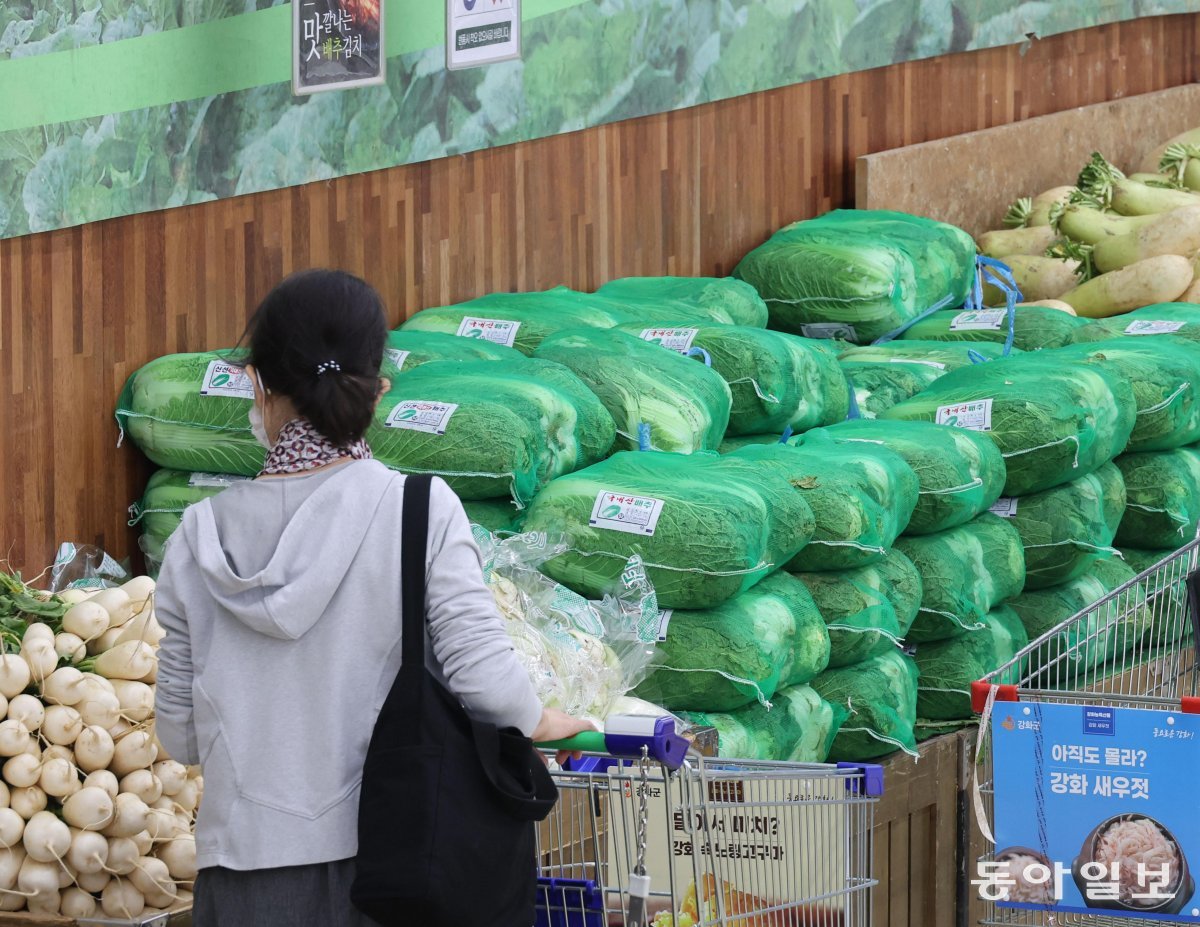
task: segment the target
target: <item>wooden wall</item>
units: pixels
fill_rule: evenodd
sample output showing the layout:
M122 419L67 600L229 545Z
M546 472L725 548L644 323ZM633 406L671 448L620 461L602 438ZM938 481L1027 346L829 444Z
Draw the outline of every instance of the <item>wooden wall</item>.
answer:
M136 367L161 354L228 346L239 336L249 311L283 273L312 265L339 266L363 275L383 291L395 323L418 309L498 290L566 284L583 289L628 274L723 274L776 226L852 202L855 160L859 155L1196 80L1199 15L1142 20L1035 41L1032 45L956 55L849 75L543 140L408 167L0 242L0 554L30 574L46 564L59 540L98 543L121 557L137 549L124 510L140 494L149 466L131 446L118 450L112 411L121 383Z

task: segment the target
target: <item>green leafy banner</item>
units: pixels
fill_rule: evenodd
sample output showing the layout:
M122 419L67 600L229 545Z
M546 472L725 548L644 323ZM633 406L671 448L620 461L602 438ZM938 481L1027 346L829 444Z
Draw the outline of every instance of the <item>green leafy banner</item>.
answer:
M444 65L444 7L441 0L388 0L388 81L386 86L297 99L290 94L290 8L279 0L2 0L0 19L0 237L9 237L144 211L249 193L466 152L905 60L1021 41L1029 34L1045 35L1129 18L1200 10L1200 0L1095 0L1089 3L956 0L524 0L524 60L450 73Z

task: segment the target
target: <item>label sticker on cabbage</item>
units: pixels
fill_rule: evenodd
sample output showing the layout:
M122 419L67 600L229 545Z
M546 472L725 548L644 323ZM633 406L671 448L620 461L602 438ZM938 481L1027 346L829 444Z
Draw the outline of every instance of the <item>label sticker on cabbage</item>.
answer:
M1006 309L986 309L960 312L952 320L949 327L949 331L982 330L992 330L999 329L1006 319L1007 313Z
M649 342L658 344L670 350L685 354L692 348L693 342L698 333L698 329L692 328L648 328L641 331L640 338Z
M482 340L505 346L512 347L521 323L514 321L470 317L466 317L461 322L457 331L458 336Z
M391 411L384 423L385 427L413 430L438 435L444 435L448 422L459 405L431 401L409 400L398 403Z
M822 339L838 339L852 341L857 341L857 332L853 325L845 323L812 323L801 325L801 334L806 337Z
M1017 514L1018 506L1018 499L1014 497L1001 497L995 504L990 507L990 512L1001 517L1012 517Z
M936 414L936 423L971 430L982 431L991 431L991 425L993 398L984 399L943 406L938 406Z
M602 491L597 496L589 523L593 527L647 536L653 536L664 503L659 499Z
M667 609L660 612L658 618L657 639L660 643L666 641L670 621L673 614L673 609Z
M209 488L226 487L235 482L248 480L248 477L236 475L197 472L190 475L188 481L188 486L194 488Z
M947 369L944 363L924 359L908 358L891 358L889 363L902 364L917 364L943 370Z
M199 394L206 396L222 396L252 400L254 396L254 389L252 380L241 367L218 360L214 360L208 365Z
M1177 332L1185 326L1185 322L1159 320L1161 321L1141 320L1132 322L1125 328L1124 333L1128 335L1151 335Z
M397 370L402 370L404 364L410 353L409 351L394 349L384 349L384 356L395 366Z

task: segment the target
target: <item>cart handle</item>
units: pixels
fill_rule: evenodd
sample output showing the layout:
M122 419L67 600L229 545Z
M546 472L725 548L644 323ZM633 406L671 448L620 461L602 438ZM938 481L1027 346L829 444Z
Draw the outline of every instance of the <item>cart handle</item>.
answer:
M543 749L600 754L623 759L638 759L644 755L672 770L677 769L683 762L691 745L689 741L676 731L674 718L668 717L623 715L610 717L605 721L605 731L586 731L570 738L538 744Z

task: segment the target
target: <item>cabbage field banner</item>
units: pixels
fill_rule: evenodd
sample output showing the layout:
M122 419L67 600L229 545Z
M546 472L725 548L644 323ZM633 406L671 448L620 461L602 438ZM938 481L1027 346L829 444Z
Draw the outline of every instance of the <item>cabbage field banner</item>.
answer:
M1029 34L1044 35L1137 17L1200 10L1200 0L1096 0L1088 3L957 0L528 0L521 4L522 59L461 71L446 70L446 10L442 0L386 0L386 84L298 98L291 90L291 8L278 0L2 0L0 12L0 237L10 237L124 215L299 184L497 146L905 60L1024 41Z

